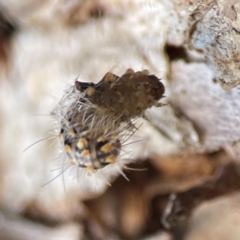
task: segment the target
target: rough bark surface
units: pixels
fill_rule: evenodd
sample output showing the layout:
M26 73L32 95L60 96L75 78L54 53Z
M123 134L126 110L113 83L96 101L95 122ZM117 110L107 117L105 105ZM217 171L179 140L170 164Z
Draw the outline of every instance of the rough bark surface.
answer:
M239 194L240 94L239 89L240 75L240 3L236 0L140 0L58 0L54 1L46 0L0 0L0 204L0 239L6 240L34 239L61 240L137 239L184 240L239 239L239 217L236 213L239 206ZM63 167L64 151L57 136L59 130L49 115L69 87L73 85L77 77L80 82L99 82L108 71L120 77L128 68L138 71L147 70L161 79L165 87L164 108L153 107L145 112L147 120L137 119L135 123L139 128L124 150L125 157L131 164L126 166L110 164L95 174L79 174L78 166Z

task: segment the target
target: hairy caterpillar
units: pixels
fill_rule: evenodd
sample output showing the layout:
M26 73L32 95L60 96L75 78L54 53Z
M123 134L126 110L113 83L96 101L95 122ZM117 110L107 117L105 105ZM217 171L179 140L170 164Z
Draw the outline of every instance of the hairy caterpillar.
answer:
M58 120L61 127L59 137L64 147L67 157L72 164L82 168L86 168L88 173L93 173L93 172L117 161L123 146L126 140L133 135L137 128L134 123L135 117L144 117L144 111L153 106L163 106L164 104L158 102L163 96L165 90L164 86L155 75L149 75L147 70L136 72L129 68L120 78L109 71L98 84L75 81L74 86L69 90L52 112L52 115Z

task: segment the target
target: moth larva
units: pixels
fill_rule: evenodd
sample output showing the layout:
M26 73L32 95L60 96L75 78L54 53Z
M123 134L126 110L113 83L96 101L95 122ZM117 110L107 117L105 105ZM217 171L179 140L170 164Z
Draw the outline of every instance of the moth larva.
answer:
M75 81L75 85L71 88L56 107L52 113L59 122L61 126L59 137L64 146L67 157L71 163L81 168L85 168L91 173L117 161L125 141L136 131L136 127L133 121L136 117L143 117L145 110L153 106L163 106L158 101L162 98L165 90L164 86L155 75L149 75L147 70L137 72L129 69L120 77L108 72L98 84Z

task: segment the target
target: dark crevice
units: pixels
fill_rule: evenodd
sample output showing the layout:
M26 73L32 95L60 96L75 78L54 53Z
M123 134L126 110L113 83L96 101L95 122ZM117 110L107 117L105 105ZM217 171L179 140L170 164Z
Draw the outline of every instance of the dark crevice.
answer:
M14 34L16 30L17 29L15 24L10 19L3 11L0 11L0 63L4 65L5 63L7 66L8 61L8 57L10 48L10 41Z
M16 28L15 24L11 21L9 17L1 11L0 12L0 34L1 38L0 38L2 42L2 39L6 39L12 36L16 29Z
M190 59L186 49L182 46L176 46L170 45L166 45L164 50L170 61L173 61L181 59L185 60L186 62L190 62Z

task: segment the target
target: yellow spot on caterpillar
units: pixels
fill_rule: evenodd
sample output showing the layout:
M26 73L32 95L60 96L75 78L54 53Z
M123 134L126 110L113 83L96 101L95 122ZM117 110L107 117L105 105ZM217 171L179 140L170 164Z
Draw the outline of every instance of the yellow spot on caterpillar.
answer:
M106 138L103 136L102 136L98 138L97 141L98 142L102 142L106 141Z
M113 148L112 144L108 143L106 144L105 145L101 147L101 151L105 153L106 153L110 152Z
M85 150L80 154L84 157L89 157L90 155L90 154L89 150Z
M68 145L66 145L65 148L66 152L71 153L72 151L70 146Z
M116 162L117 157L114 155L110 155L110 156L106 158L106 162L108 163L112 163Z
M92 96L95 92L95 89L93 87L89 87L86 91L86 92L88 96Z
M86 138L80 138L77 144L77 146L79 149L83 149L87 147L88 145L88 140L87 142Z
M105 76L104 78L104 82L108 82L114 79L114 75L110 72L108 72Z
M112 84L111 82L110 89L114 87L116 84L114 81Z
M95 172L97 171L95 170L93 164L89 163L85 164L85 166L87 171L87 175L90 176Z

